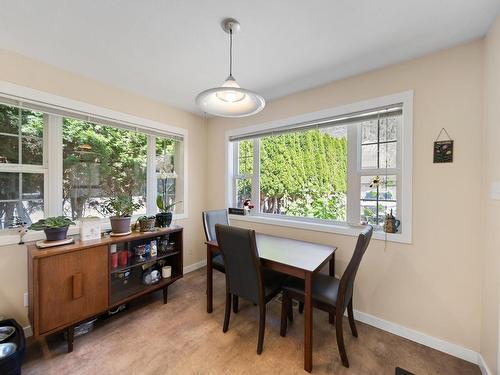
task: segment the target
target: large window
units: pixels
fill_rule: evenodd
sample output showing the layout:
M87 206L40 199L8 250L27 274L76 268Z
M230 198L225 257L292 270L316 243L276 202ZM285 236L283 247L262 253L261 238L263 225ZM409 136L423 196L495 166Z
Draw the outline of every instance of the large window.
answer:
M50 109L34 111L17 106L0 104L0 229L6 229L20 222L32 223L46 216L64 215L76 220L89 216L102 216L100 206L106 199L120 195L127 195L144 205L134 215L157 213L156 202L157 194L166 194L169 202L177 202L174 212L180 215L184 210L183 136L154 133L118 123L102 122L69 112L53 114Z
M395 103L324 118L317 118L297 123L282 121L278 124L261 125L237 131L229 135L229 149L233 156L229 162L230 206L241 207L249 198L255 206L252 213L255 218L284 219L291 222L330 223L339 225L368 223L380 230L386 215L391 211L400 220L404 210L402 188L404 175L407 180L411 168L411 160L404 160L410 170L404 173L403 162L403 149L411 150L411 124L405 124L410 128L403 131L405 111L411 111L410 104ZM410 217L409 208L406 204L406 217Z

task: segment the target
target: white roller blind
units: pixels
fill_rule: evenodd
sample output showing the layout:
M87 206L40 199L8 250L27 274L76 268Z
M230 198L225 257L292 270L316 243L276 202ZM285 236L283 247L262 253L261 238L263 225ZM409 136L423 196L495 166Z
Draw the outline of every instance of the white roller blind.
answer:
M401 115L402 113L402 103L374 109L367 111L353 113L346 115L325 118L323 119L288 125L266 130L247 133L230 136L229 140L233 142L236 141L245 140L267 136L274 136L288 133L313 129L344 125L352 123L385 117Z
M146 126L102 116L95 115L90 113L81 112L58 106L45 104L41 103L25 102L18 100L4 97L0 97L0 104L4 104L17 107L24 109L35 111L66 117L77 119L89 122L112 126L155 136L165 137L180 141L183 141L183 135L166 131L164 132Z

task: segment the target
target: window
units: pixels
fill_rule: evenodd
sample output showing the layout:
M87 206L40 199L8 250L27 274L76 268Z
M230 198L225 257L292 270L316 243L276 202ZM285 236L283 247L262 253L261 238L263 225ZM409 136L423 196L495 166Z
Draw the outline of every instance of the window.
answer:
M44 129L44 114L0 104L0 229L7 228L16 221L22 221L31 223L32 219L38 220L43 217L44 207L44 185L45 173L43 151Z
M349 108L330 110L330 116L324 111L321 118L316 114L304 115L297 119L290 119L229 132L229 151L233 154L228 167L230 192L229 206L241 208L245 200L250 199L255 207L252 214L255 218L246 220L273 219L286 220L291 223L295 222L339 225L358 224L365 221L381 231L386 214L391 211L399 219L407 220L407 225L402 227L399 234L406 230L409 239L411 176L411 93L397 97L388 97L375 100L371 107L369 101L352 106L357 110L348 113ZM410 184L404 202L401 186Z
M10 104L13 100L5 99L6 104L0 104L0 229L7 229L21 221L30 224L44 217L64 215L76 220L88 216L101 216L100 204L108 198L123 194L132 197L134 201L144 204L134 215L157 213L156 200L157 194L167 193L169 203L177 202L174 212L181 215L184 211L184 136L176 134L171 135L112 121L75 112L54 110L48 105L45 111L40 105L33 106L37 111Z

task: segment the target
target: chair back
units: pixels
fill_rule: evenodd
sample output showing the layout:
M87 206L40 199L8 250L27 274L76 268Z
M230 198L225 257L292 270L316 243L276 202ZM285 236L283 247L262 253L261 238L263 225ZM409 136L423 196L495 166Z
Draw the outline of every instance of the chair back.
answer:
M204 228L205 233L207 241L213 241L217 239L216 237L215 226L216 224L220 224L229 225L229 222L227 210L222 209L220 210L214 210L206 211L202 212L202 216Z
M353 255L349 263L340 280L337 303L338 309L342 314L345 310L352 298L355 278L360 264L371 239L373 231L373 227L369 225L359 234Z
M226 272L226 286L230 293L260 305L264 298L263 296L262 271L255 238L255 231L226 225L216 224L215 227L218 244L224 260Z

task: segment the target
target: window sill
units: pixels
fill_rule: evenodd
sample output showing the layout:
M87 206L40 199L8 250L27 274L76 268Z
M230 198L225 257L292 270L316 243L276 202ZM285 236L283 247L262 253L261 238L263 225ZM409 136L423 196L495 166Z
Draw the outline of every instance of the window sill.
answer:
M273 217L268 217L261 215L228 215L232 221L241 221L280 226L328 233L352 236L358 236L362 227L348 224L331 224L308 221L302 221L294 219L290 219ZM411 238L409 238L402 233L391 234L380 231L374 231L372 238L378 240L401 243L411 244Z
M0 246L18 245L19 241L19 237L17 229L7 229L5 230L0 230ZM30 230L32 231L28 231L24 238L25 245L31 242L42 240L45 239L45 235L43 231L34 231ZM79 235L80 229L78 225L69 228L68 232L68 236ZM101 231L107 231L111 229L110 225L109 220L103 219L101 225ZM172 223L173 222L174 224L176 220L183 220L188 218L188 215L186 213L178 214L179 215L174 214ZM132 217L132 223L134 223L137 218L143 215L137 215Z

